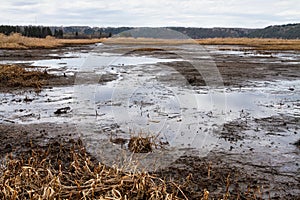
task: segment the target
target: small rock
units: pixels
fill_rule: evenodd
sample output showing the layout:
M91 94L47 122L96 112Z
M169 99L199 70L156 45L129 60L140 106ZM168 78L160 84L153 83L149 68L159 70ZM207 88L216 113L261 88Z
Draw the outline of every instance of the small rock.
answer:
M60 108L55 111L54 114L60 115L61 114L65 114L72 109L69 107L63 107L65 108Z
M298 141L293 144L297 146L300 147L300 138Z

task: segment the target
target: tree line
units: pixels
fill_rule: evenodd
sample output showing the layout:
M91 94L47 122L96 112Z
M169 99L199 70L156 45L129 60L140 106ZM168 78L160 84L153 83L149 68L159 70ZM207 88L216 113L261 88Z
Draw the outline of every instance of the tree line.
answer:
M300 39L300 23L297 24L291 24L270 26L265 28L252 29L242 28L207 28L185 27L166 27L168 28L182 33L194 39L204 38L227 37L239 37L262 38L272 38L295 39ZM106 28L83 26L72 26L66 27L52 26L48 27L42 26L16 26L0 25L0 32L8 35L12 33L19 33L25 36L29 37L33 37L44 38L49 35L58 38L73 38L77 39L84 38L97 38L110 37L128 30L133 29L133 27L106 27Z
M1 25L0 28L0 33L2 33L6 35L9 35L13 33L20 33L21 35L29 37L44 38L48 36L53 36L57 38L63 38L63 31L62 29L56 30L58 29L55 29L53 34L50 28L51 27L39 26L17 26Z

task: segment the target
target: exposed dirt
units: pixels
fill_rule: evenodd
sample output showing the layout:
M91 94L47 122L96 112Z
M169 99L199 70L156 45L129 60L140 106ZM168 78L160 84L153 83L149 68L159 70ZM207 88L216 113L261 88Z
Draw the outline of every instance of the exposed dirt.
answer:
M256 56L247 56L247 49L243 49L244 54L222 54L209 51L210 47L208 46L207 56L208 55L212 57L207 61L214 62L216 64L223 80L223 85L231 87L249 87L247 86L255 87L252 81L263 81L286 80L297 80L300 76L299 64L296 62L300 62L299 58L290 63L289 62L290 60L279 59L271 54L280 54L280 51L259 50L250 50L255 54L259 54ZM187 61L174 61L176 62L165 63L163 64L174 69L186 78L188 84L195 86L206 86L205 82L203 78L191 63ZM177 58L181 58L179 53L175 53L181 51L176 48L164 47L166 48L138 48L125 53L129 55L134 55L151 56L161 58L168 58L172 59ZM170 76L162 77L160 81L170 82L178 80L178 74L172 73ZM240 50L238 47L232 47L233 52ZM222 47L218 48L222 50ZM228 48L223 50L228 50Z
M36 124L24 125L12 123L11 124L0 124L0 139L1 143L0 147L0 151L3 156L9 153L15 153L19 154L28 151L31 147L31 145L38 146L45 146L52 140L72 139L73 138L75 139L79 137L78 133L77 133L75 125L69 124L60 124L48 123Z

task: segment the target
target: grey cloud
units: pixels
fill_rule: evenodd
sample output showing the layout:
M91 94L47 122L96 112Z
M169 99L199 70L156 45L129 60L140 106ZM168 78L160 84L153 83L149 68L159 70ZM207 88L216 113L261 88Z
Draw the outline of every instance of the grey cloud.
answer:
M210 27L263 27L272 24L293 23L300 19L300 4L295 4L295 1L291 0L282 1L280 0L268 0L264 1L256 0L249 1L231 0L226 1L220 0L200 0L196 1L188 0L168 0L162 1L154 0L150 1L142 0L130 0L126 1L116 0L104 0L100 1L92 0L87 1L69 0L64 1L56 0L51 1L35 0L30 1L13 0L0 4L1 14L0 24L4 24L8 23L17 24L21 22L23 24L35 22L39 24L52 25L79 25L102 26L150 26L154 27L161 26L187 26Z

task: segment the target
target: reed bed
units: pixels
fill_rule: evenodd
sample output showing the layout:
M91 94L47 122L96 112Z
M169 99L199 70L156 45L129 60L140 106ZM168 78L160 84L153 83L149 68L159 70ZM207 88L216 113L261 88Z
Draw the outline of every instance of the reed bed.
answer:
M234 185L234 179L231 173L219 175L214 170L211 164L203 165L203 170L197 172L203 175L203 180L194 180L194 175L190 173L184 178L177 179L164 177L162 174L144 171L132 170L128 172L121 168L114 166L110 167L98 162L91 156L86 151L82 141L80 139L76 141L72 139L68 141L52 141L46 146L40 146L29 142L29 150L19 153L9 154L0 164L0 199L34 199L87 199L134 200L141 199L160 200L197 199L201 200L216 199L260 199L258 190L253 191L249 188L244 192L239 192L235 195L230 188ZM211 195L207 188L213 188L219 184L223 189L216 194ZM217 181L217 183L209 183L212 181Z
M32 38L23 36L19 33L15 33L8 36L4 35L5 34L0 34L0 49L21 49L42 48L55 48L65 46L73 45L77 45L92 44L101 42L105 39L57 39L53 37L48 36L45 38Z
M288 39L258 38L219 38L195 39L167 39L145 38L137 38L125 37L94 39L57 39L53 37L48 36L45 38L33 38L25 37L15 32L14 34L7 36L3 34L0 34L0 49L19 49L42 48L55 48L64 46L75 45L79 45L99 43L111 44L128 45L173 45L190 44L213 45L239 45L243 46L252 47L258 50L300 50L300 40L295 39L293 40Z
M125 172L115 167L108 167L100 163L95 164L85 150L80 141L75 142L71 145L53 143L45 150L38 149L30 151L30 154L23 155L18 158L14 158L10 155L6 160L0 171L0 198L3 199L154 199L182 199L179 195L180 187L174 184L170 186L166 181L154 175L144 172L138 171L133 173ZM184 197L183 192L180 195Z
M256 38L212 38L208 39L198 39L196 40L198 44L205 45L239 45L243 46L252 47L255 49L260 50L300 50L300 40L280 39L257 38Z
M196 39L165 39L143 38L139 38L123 37L125 38L119 37L121 38L110 38L103 41L103 43L108 44L131 45L176 45L189 44L212 45L238 45L247 47L251 47L257 50L300 50L300 40L295 39L293 40L289 39L257 38L218 38ZM154 51L149 48L142 49L140 50L149 51Z

